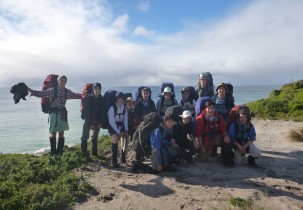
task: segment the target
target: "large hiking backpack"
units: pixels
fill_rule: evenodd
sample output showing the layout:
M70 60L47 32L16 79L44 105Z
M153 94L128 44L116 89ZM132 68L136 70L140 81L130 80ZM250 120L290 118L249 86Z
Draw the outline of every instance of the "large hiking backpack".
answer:
M208 96L204 96L206 97L201 97L197 99L195 108L196 116L198 116L205 108L206 102L211 101L211 98Z
M150 159L154 170L156 170L160 164L161 165L162 165L164 169L170 167L174 163L177 161L181 161L180 160L178 149L172 147L170 142L164 139L162 139L162 133L161 128L160 128L153 130L153 131L150 136L151 148L151 154Z
M176 105L168 107L165 113L165 116L168 116L172 118L173 120L174 118L174 121L178 122L180 118L179 115L182 115L183 111L182 107L178 105Z
M151 112L153 113L148 114L140 124L134 133L133 138L135 152L139 154L139 157L143 155L147 156L151 154L151 146L150 137L151 133L155 128L159 127L161 121L159 116L157 113Z
M189 98L195 100L196 101L199 97L199 96L194 87L192 86L187 86L189 87L184 88L188 90L189 94Z
M93 92L93 83L87 83L83 86L82 93L81 102L80 107L81 117L84 121L85 117L84 109L85 107L85 101L88 95L92 94Z
M248 114L249 112L249 116L246 117L248 117L248 121L250 121L250 114L251 115L249 107L245 105L237 105L233 107L229 113L227 122L228 124L228 126L237 121L236 120L238 117L240 108L241 109L243 109L247 110Z
M54 88L54 96L51 102L48 98L41 98L41 108L43 113L49 113L50 109L51 106L53 102L54 102L58 95L58 82L57 80L59 75L51 74L49 74L44 80L42 87L42 91L44 91L50 88ZM65 88L65 97L67 97L67 91Z
M116 103L116 95L117 91L115 90L109 90L105 92L103 97L104 103L105 117L103 125L102 123L102 128L104 129L108 129L109 127L108 111L110 107ZM115 113L118 111L116 110L114 111L116 111ZM115 109L115 106L114 107Z
M159 95L159 97L163 95L163 92L166 87L169 87L171 89L172 93L172 95L175 95L174 87L173 83L169 82L163 82L160 86L160 91L158 97Z
M229 96L233 97L233 86L230 82L228 83L224 83L222 84L226 87L227 91L226 94Z
M206 78L207 82L207 85L213 87L214 86L213 83L213 78L211 73L209 72L204 72L200 74L200 78Z

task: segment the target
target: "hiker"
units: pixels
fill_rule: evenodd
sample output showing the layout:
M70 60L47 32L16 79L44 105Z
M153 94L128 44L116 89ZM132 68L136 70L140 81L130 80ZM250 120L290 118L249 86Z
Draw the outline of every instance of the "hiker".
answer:
M214 95L214 90L213 79L211 73L207 72L206 72L199 74L198 84L196 90L197 94L198 92L199 97L204 97L208 96L209 97L213 97Z
M166 169L172 165L176 160L177 162L178 155L178 151L176 147L177 146L173 144L171 140L171 134L170 132L173 127L175 123L173 117L169 115L165 115L163 122L159 127L153 130L150 136L150 140L152 149L151 151L150 158L152 166L153 169L159 172L160 172Z
M227 125L228 117L229 113L234 106L235 106L233 96L227 93L228 90L227 86L223 83L219 83L216 89L216 93L211 99L215 104L216 112L220 114L223 118L226 125ZM212 156L214 157L217 156L217 149L218 148L214 147L212 152L211 155Z
M195 117L195 110L196 102L190 95L190 91L189 89L185 87L186 88L182 88L181 91L182 99L180 100L180 104L183 110L183 111L187 110L191 112L192 113L192 117Z
M57 79L58 83L57 90L57 95L55 98L55 88L50 88L44 91L38 91L28 88L28 92L30 92L32 96L43 98L47 98L51 101L49 113L49 125L50 123L49 129L50 137L49 137L51 149L51 155L57 154L61 155L63 152L65 138L64 135L64 131L69 129L67 117L67 111L65 106L68 99L81 99L82 94L75 93L65 87L67 82L67 77L64 75L60 75ZM56 135L57 131L59 134L58 140L58 144L56 148Z
M171 88L169 87L165 87L162 94L161 95L159 99L156 104L157 113L160 115L161 120L164 120L164 116L166 111L169 106L178 105L178 101L175 98Z
M232 166L233 162L232 145L229 137L227 133L227 128L222 116L215 112L215 104L211 101L206 102L206 107L204 111L196 118L196 133L198 141L200 145L201 156L201 160L208 161L210 157L210 151L212 151L213 147L217 146L221 146L221 152L223 164L228 166Z
M216 93L217 92L212 98L212 100L215 104L217 114L218 113L224 118L225 122L227 122L228 116L229 113L234 106L235 106L233 97L227 94L227 88L224 83L219 83L216 89Z
M124 141L128 138L128 112L127 112L125 107L123 104L123 98L124 96L122 92L117 92L116 95L116 102L109 109L107 114L109 123L108 131L112 138L112 152L111 163L112 167L116 168L120 167L117 161L118 149L118 142L120 138L123 142Z
M232 140L233 140L235 151L236 156L240 156L244 157L246 155L244 154L249 154L248 157L248 164L253 167L256 167L255 159L259 157L261 153L261 152L256 146L253 142L256 140L256 134L255 129L253 125L250 120L251 120L251 118L250 113L248 109L239 109L238 111L238 115L235 122L230 125L229 131L229 135Z
M190 111L186 110L184 111L183 111L182 115L179 115L182 119L175 123L172 129L172 141L173 147L177 147L179 149L179 153L189 164L193 164L192 156L196 153L196 149L199 149L199 144L194 135L194 129L192 113Z
M150 113L152 112L156 112L156 109L154 101L151 99L150 94L151 96L151 92L150 88L146 87L144 87L141 91L141 97L137 102L135 108L136 127L143 121L145 116Z
M84 114L85 117L83 127L81 141L81 149L83 154L87 154L87 141L89 137L90 129L92 132L92 156L96 156L98 155L97 150L97 145L98 135L101 127L104 122L104 114L105 116L104 108L103 97L101 93L102 88L100 83L94 83L92 89L92 93L88 95L85 99Z
M131 97L127 97L127 98L124 104L127 110L128 114L128 132L130 139L131 142L132 138L132 137L135 130L134 120L135 110L135 105L134 107L135 102L133 98Z

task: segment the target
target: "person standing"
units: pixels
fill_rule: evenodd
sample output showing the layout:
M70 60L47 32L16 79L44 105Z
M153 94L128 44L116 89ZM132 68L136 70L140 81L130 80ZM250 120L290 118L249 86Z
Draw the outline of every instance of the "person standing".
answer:
M112 138L112 154L111 163L112 167L116 168L120 167L117 161L118 149L118 143L119 139L123 138L127 139L128 137L128 112L127 112L125 107L123 104L123 100L124 96L122 92L117 92L116 95L116 103L111 106L108 111L107 116L108 114L109 126L108 131Z
M150 94L151 96L151 92L150 88L146 87L142 89L141 94L142 97L137 101L135 108L136 126L136 127L143 121L145 116L150 113L152 112L156 112L156 109L154 101L151 99Z
M97 148L97 143L99 132L101 127L104 122L104 113L105 115L104 109L103 96L102 98L101 92L102 88L100 83L95 83L92 88L92 94L88 95L85 100L84 113L85 118L83 126L81 141L81 146L82 152L83 154L87 154L87 141L89 137L90 131L92 131L92 156L96 156L98 155Z
M159 114L162 121L164 120L165 113L168 107L176 105L178 105L178 101L175 98L174 93L173 93L171 88L169 87L165 87L163 92L161 96L157 102L156 105L157 113Z
M67 116L67 111L65 106L68 99L81 99L82 94L75 93L65 87L67 82L67 77L64 75L60 75L57 80L58 82L57 90L57 94L55 96L55 88L50 88L44 91L39 91L28 88L28 92L30 92L31 96L35 96L41 98L48 98L52 102L50 106L49 117L49 125L50 123L49 129L50 137L49 137L51 149L51 155L57 154L61 155L63 153L64 143L65 142L64 131L69 130L69 126ZM57 148L56 146L57 142L56 141L56 136L57 132L59 135Z
M204 97L208 96L209 97L213 97L214 95L214 90L213 79L211 73L208 72L204 72L199 75L198 86L197 84L196 92L198 93L199 97Z

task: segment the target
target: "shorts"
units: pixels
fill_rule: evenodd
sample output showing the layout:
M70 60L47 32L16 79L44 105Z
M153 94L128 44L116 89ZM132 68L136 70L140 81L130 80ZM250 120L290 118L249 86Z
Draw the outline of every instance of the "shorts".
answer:
M64 132L65 130L69 130L69 127L67 119L66 121L62 121L60 115L55 113L50 113L49 116L49 125L50 123L49 129L49 133L60 132Z
M110 126L109 125L108 131L110 135L111 136L115 134L118 135L116 134L120 134L118 133Z

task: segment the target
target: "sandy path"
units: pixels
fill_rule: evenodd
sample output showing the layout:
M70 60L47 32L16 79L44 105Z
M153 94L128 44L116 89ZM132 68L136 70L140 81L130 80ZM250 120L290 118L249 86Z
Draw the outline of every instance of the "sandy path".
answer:
M299 128L303 124L289 121L274 121L253 119L257 134L257 138L256 145L263 151L261 158L257 159L257 163L265 168L254 169L247 166L246 162L243 164L239 164L232 168L226 168L221 165L219 160L214 158L208 163L202 163L197 161L192 165L182 165L181 170L154 175L146 174L133 174L127 172L127 167L117 170L113 170L108 167L92 165L88 168L92 171L81 172L100 194L90 197L86 202L74 205L71 209L146 209L236 209L228 201L233 197L239 197L251 201L253 209L303 209L303 143L297 143L290 141L287 137L287 132L291 129Z

